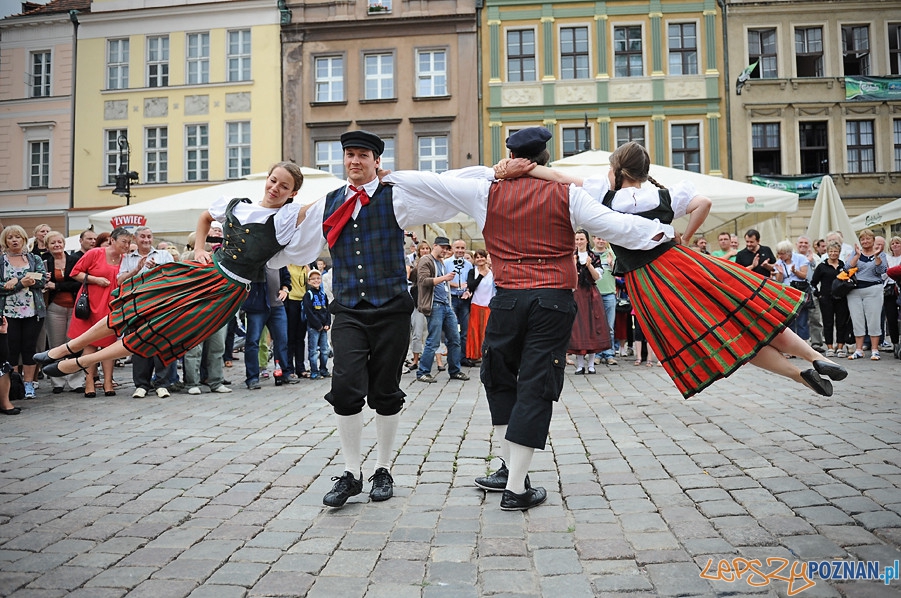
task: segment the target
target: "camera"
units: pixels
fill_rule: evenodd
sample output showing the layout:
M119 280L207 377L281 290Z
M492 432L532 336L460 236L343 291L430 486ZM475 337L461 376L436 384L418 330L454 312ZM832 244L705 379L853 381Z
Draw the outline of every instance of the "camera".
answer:
M414 236L415 235L411 232L405 232L404 235L412 239Z
M464 258L453 258L453 263L455 267L462 267L464 262Z

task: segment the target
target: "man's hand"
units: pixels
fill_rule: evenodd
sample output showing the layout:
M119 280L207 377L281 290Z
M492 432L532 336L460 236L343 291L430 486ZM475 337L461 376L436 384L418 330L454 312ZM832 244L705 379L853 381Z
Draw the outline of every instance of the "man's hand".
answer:
M535 168L536 164L528 159L522 158L514 158L510 159L504 159L494 166L495 179L508 179L521 177Z

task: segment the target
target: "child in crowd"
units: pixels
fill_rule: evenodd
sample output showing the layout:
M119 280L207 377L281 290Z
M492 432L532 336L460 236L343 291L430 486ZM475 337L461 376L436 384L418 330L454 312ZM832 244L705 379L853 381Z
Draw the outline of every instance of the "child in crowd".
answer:
M308 329L309 362L311 373L311 379L326 378L330 376L327 365L329 351L328 340L328 332L331 321L326 293L322 289L322 277L319 270L313 269L308 274L307 291L303 298L303 309Z

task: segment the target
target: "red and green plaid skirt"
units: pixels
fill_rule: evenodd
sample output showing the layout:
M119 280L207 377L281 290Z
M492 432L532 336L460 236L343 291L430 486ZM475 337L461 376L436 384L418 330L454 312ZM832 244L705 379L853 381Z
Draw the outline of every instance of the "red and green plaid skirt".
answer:
M726 377L752 358L793 320L803 305L803 293L789 286L780 285L730 261L702 254L678 245L647 265L625 275L625 283L637 318L652 348L684 397L689 398L719 379Z
M145 357L159 357L164 364L169 364L219 330L240 308L247 294L247 285L229 278L214 264L202 265L195 262L170 262L126 280L113 294L107 323L122 339L125 347L132 353Z

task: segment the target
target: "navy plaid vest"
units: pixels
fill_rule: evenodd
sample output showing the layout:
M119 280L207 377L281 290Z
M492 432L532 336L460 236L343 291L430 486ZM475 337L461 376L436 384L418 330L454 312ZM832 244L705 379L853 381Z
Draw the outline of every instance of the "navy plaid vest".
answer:
M404 258L404 232L397 222L393 207L391 187L380 184L368 205L362 207L356 219L351 219L344 228L330 252L333 260L333 271L332 287L335 301L347 307L353 308L363 301L377 307L386 303L400 294L408 292ZM341 187L327 195L323 219L330 217L346 199L346 187Z

